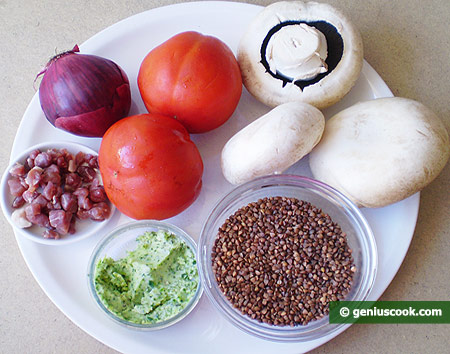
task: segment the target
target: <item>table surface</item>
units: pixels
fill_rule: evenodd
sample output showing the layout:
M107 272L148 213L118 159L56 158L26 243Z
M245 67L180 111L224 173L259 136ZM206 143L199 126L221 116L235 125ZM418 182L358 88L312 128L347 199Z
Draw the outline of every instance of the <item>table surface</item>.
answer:
M25 109L34 94L33 80L53 52L71 48L76 43L81 43L96 33L120 20L149 9L178 2L167 0L90 1L82 0L72 2L51 0L31 1L0 0L0 79L0 96L4 102L0 107L2 126L0 133L0 162L2 171L6 168L14 138ZM364 42L365 58L383 78L395 95L417 100L432 108L450 130L449 94L450 90L450 41L448 23L450 16L450 1L446 0L374 0L370 1L328 0L329 3L341 9L359 28ZM110 353L114 351L96 340L77 327L55 307L35 281L23 259L10 226L2 215L0 219L0 265L1 269L0 306L0 353ZM441 174L422 191L417 225L409 251L396 277L383 295L381 300L449 300L450 288L450 268L448 264L450 249L450 169L448 164ZM355 325L330 342L316 349L313 353L401 353L448 352L449 325L402 325L374 324L370 325ZM274 1L246 1L266 6Z

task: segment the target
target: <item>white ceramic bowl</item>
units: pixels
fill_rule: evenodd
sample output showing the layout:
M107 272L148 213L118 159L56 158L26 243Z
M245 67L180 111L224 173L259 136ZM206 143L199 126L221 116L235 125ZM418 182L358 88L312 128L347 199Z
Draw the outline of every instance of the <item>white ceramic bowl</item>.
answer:
M23 237L35 242L50 245L63 245L82 240L97 233L112 217L115 211L115 207L110 203L111 213L108 219L103 221L81 220L77 220L75 225L76 231L74 234L68 234L63 236L59 239L47 239L43 237L44 228L34 225L28 228L20 228L16 226L12 220L11 216L14 210L12 203L14 198L10 193L7 181L11 178L9 172L12 167L17 162L23 163L33 150L38 149L44 151L52 148L57 149L65 149L74 155L80 151L97 156L97 152L84 145L72 142L46 142L35 145L24 151L7 167L3 174L1 182L1 204L4 215L13 227L15 232L19 237Z

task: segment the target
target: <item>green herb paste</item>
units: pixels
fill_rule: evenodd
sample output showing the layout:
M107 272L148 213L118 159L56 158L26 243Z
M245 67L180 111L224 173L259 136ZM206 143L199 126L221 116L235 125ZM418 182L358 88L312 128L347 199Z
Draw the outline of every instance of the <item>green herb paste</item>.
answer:
M105 306L117 316L125 320L140 324L145 324L161 322L174 316L184 309L196 292L199 280L195 256L193 252L185 242L170 232L160 231L156 232L147 232L137 238L137 248L129 252L126 257L116 260L106 257L97 263L95 274L95 288L100 299Z

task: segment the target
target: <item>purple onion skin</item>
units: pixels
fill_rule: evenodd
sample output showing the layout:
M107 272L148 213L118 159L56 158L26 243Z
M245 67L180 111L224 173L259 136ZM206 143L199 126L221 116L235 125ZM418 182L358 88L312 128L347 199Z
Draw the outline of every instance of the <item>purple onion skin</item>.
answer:
M53 125L58 128L79 136L90 137L102 137L109 127L119 120L127 116L131 105L131 92L128 78L124 71L111 60L88 54L78 54L78 46L72 50L58 55L50 60L43 72L44 73L39 90L39 96L42 109L48 121Z

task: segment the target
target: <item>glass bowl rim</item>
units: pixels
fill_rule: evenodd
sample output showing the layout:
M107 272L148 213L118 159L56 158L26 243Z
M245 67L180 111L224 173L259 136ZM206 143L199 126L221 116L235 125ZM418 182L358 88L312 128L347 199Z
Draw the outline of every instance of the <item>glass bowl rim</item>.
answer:
M203 286L201 280L199 269L199 261L197 251L197 246L195 241L186 231L175 225L165 221L146 219L148 220L140 220L130 221L119 225L108 233L98 241L91 254L88 262L87 275L88 286L91 297L94 301L99 309L112 321L128 328L139 330L159 330L171 326L185 318L197 305L203 293ZM131 229L136 229L146 227L146 226L171 232L184 241L188 247L192 250L196 259L198 275L198 284L195 294L182 310L175 315L163 321L154 323L144 324L135 323L122 319L107 309L100 299L95 288L94 277L92 276L95 272L96 264L102 251L104 251L108 246L112 242L123 233Z
M349 324L331 324L327 322L315 327L308 328L299 326L292 327L286 326L271 326L249 318L233 307L218 288L214 288L215 280L210 277L212 271L206 261L208 258L206 244L209 239L207 233L216 221L233 201L240 200L263 188L282 186L312 189L314 193L321 192L332 198L334 202L345 208L358 223L359 228L363 231L362 243L369 258L361 261L367 263L365 277L361 277L360 283L365 285L364 289L359 289L359 297L351 300L357 301L366 300L374 286L378 265L378 256L376 242L373 232L367 220L356 205L342 193L327 184L309 177L289 174L276 174L272 175L262 176L236 186L219 199L205 221L202 228L198 242L199 271L205 293L215 308L229 321L234 325L247 333L263 339L280 342L304 342L316 339L335 333L340 329ZM328 315L317 321L327 319ZM325 333L320 333L320 331L325 329Z

